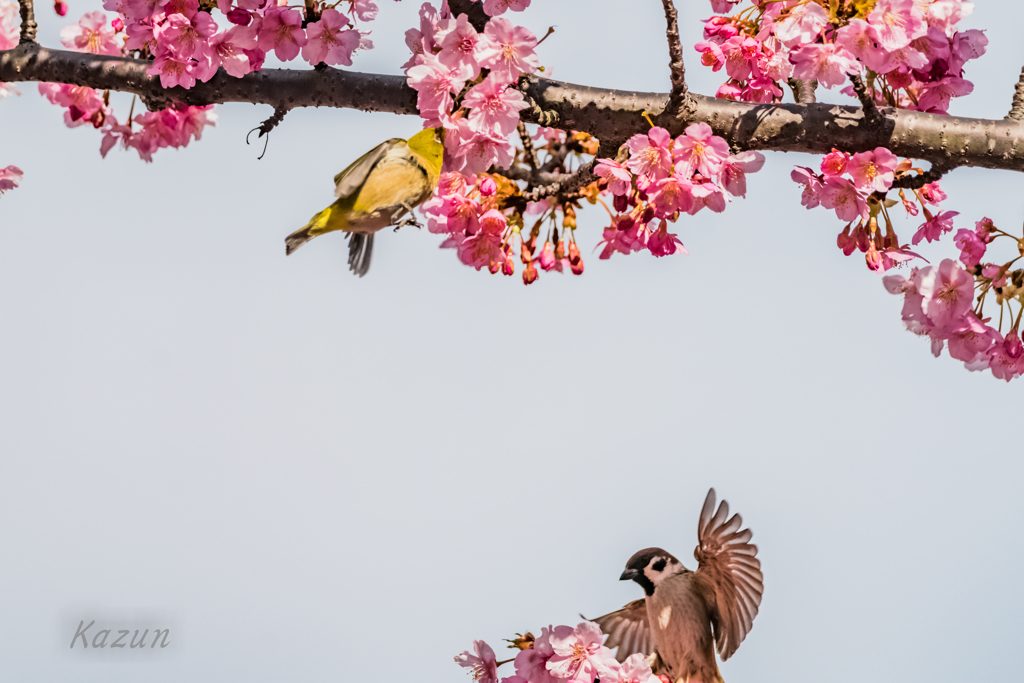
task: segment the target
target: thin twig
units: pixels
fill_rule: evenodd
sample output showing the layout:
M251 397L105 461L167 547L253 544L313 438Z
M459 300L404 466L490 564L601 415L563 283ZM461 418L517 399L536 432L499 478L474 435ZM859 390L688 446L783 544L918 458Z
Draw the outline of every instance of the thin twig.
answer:
M892 189L919 189L925 185L937 181L947 173L955 168L955 165L948 163L935 162L929 170L914 176L906 175L896 179L892 185Z
M853 88L861 103L865 119L869 127L874 128L880 126L884 119L876 104L873 93L869 93L866 86L860 76L851 73L850 78Z
M269 141L269 134L283 119L290 109L280 106L275 108L274 113L259 126L249 131L246 138L246 144L249 145L249 135L255 131L259 130L258 138L266 135L265 147L258 159L261 160L266 152Z
M1019 121L1024 120L1024 69L1022 69L1021 75L1015 86L1011 109L1005 118L1010 120Z
M525 160L534 172L538 171L539 164L537 156L530 136L523 122L519 122L517 126L517 131L523 146Z
M19 44L32 44L36 42L37 26L34 15L34 0L19 0L20 4L21 28Z
M674 113L679 112L688 97L688 89L685 79L685 68L683 60L683 52L679 33L677 12L673 0L662 0L667 23L666 34L669 50L670 60L669 64L671 75L672 88L670 97L669 110Z
M579 189L599 179L593 172L596 163L596 158L580 167L577 171L566 179L537 187L523 195L526 201L530 202L553 196L557 196L566 199L576 198Z

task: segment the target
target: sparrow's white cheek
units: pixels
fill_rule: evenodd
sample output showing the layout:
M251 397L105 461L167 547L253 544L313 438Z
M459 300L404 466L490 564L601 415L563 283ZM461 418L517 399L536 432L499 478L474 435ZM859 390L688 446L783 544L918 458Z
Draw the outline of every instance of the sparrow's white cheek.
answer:
M666 605L661 611L658 618L658 622L659 626L662 630L666 629L668 624L671 617L672 607L671 605Z

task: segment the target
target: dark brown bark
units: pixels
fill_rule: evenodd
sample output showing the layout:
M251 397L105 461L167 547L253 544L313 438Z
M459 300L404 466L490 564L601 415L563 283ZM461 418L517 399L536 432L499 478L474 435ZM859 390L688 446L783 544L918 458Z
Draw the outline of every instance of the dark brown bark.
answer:
M671 83L671 92L669 102L669 109L673 112L679 112L685 104L690 104L687 97L688 90L685 78L685 68L683 58L683 52L678 27L678 16L673 0L662 0L667 23L666 34L670 59L669 63Z
M19 0L20 9L21 27L19 44L31 44L36 42L37 26L34 15L34 0Z
M1024 124L1014 119L985 120L935 115L905 110L881 110L878 126L867 125L861 107L820 104L755 104L718 99L689 93L694 105L693 112L680 117L666 111L670 95L601 89L531 77L523 80L521 87L537 106L524 112L523 121L588 132L602 140L602 155L611 155L619 143L650 128L640 113L647 110L655 122L676 135L692 122L705 121L735 149L746 149L826 153L836 148L855 153L884 145L900 156L921 159L946 167L969 166L1024 171ZM329 68L314 70L267 69L236 79L221 71L213 79L190 90L161 88L158 79L145 74L148 62L49 49L25 43L12 50L0 52L0 82L51 81L135 93L153 103L176 101L197 105L231 102L259 103L287 109L306 106L326 106L417 115L416 94L401 76L366 74Z

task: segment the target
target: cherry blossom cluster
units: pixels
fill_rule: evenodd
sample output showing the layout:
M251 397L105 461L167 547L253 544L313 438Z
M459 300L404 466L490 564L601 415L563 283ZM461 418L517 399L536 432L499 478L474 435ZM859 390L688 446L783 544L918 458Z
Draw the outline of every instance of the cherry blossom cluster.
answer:
M215 125L216 115L211 112L212 106L190 106L175 104L163 110L143 113L133 116L131 111L125 123L120 123L114 115L110 103L110 94L86 87L54 83L39 83L39 93L54 104L64 108L65 125L72 128L88 124L104 133L99 150L104 158L109 150L118 144L124 149L134 149L144 161L151 162L154 151L167 147L177 148L186 146L192 140L200 140L204 127ZM124 24L119 17L109 24L105 13L97 11L85 14L76 24L65 27L61 32L62 43L70 50L98 54L121 55L125 47Z
M724 211L730 196L743 197L746 192L746 173L759 171L764 163L764 155L750 151L731 156L725 139L714 135L709 124L699 123L688 126L683 134L674 139L664 128L654 127L646 134L633 135L627 142L628 158L623 162L610 159L599 159L594 172L607 182L607 188L612 197L614 213L610 210L612 225L604 231L602 260L617 252L625 254L646 249L656 257L678 253L688 253L676 234L667 232L667 224L676 220L683 213L693 215L706 208L716 212ZM659 225L652 230L651 225L656 219Z
M543 628L539 638L527 633L511 640L510 648L520 650L515 657L499 663L492 648L485 641L474 641L473 652L465 651L455 657L456 663L468 669L475 683L499 683L498 666L514 662L515 674L500 679L500 683L631 683L668 683L667 677L654 675L648 662L642 654L633 654L619 664L611 650L603 645L604 635L596 623L582 622L574 628L564 625Z
M937 265L911 269L909 277L889 275L882 280L889 293L904 295L902 318L907 329L915 334L930 338L932 353L937 357L945 346L952 358L962 361L970 371L990 370L994 377L1009 381L1024 374L1024 354L1019 331L1024 303L1024 269L1009 270L1020 256L1005 264L979 263L989 242L999 236L1011 237L1024 254L1024 241L997 230L987 218L977 223L975 230L960 230L957 241L964 250L960 263L946 258ZM992 317L984 317L984 305L990 292L1000 307L998 327L991 326ZM1010 304L1014 300L1018 307L1015 314ZM1004 322L1008 330L1003 335Z
M421 211L426 216L428 231L447 236L441 247L455 249L461 263L480 270L485 268L494 275L499 272L509 276L515 274L516 254L524 267L522 275L524 284L530 285L537 280L541 271L571 272L578 275L584 271L584 263L575 239L577 201L567 201L560 204L551 199L527 202L518 185L499 174L477 174L470 183L461 172L449 171L442 173L436 194L421 206ZM552 142L538 150L565 144L565 132L540 129L537 137L548 137ZM539 215L528 234L524 234L524 217ZM546 225L545 241L538 245L542 229ZM595 196L599 190L595 183L591 190L591 196Z
M782 95L781 85L789 78L816 80L821 87L830 88L843 85L849 75L865 74L872 93L882 104L945 114L951 98L969 94L974 86L962 77L965 63L982 55L988 42L981 30L958 31L958 22L973 11L973 4L954 0L758 0L733 16L714 16L704 24L704 41L696 44L702 63L716 71L724 68L729 79L718 91L719 97L757 102L777 101ZM713 11L728 14L739 2L712 0Z
M418 93L417 106L428 127L443 128L446 152L444 170L461 172L471 182L473 175L488 170L493 163L505 168L513 161L514 149L509 137L517 131L520 111L528 106L521 92L515 87L521 74L535 73L540 64L534 48L538 42L534 34L525 28L516 26L503 17L491 17L481 34L470 24L467 15L452 17L445 4L439 10L425 2L420 9L420 28L407 30L406 41L413 53L405 66L409 84Z

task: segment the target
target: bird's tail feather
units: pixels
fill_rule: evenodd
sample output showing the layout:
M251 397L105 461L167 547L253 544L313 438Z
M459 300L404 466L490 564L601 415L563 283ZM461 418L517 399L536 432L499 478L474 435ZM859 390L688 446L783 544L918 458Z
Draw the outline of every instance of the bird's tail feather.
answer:
M374 234L349 233L349 254L348 263L351 271L360 277L364 276L369 270L372 253Z
M317 213L310 221L307 225L286 237L286 255L289 255L311 239L324 231L334 209L334 204Z

